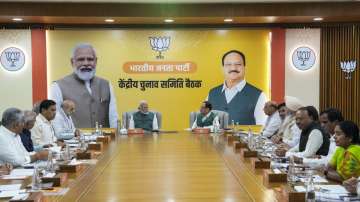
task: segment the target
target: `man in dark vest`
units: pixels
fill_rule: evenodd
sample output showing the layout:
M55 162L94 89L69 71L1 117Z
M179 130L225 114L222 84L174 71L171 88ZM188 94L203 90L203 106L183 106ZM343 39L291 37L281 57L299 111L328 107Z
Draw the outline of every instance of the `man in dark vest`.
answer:
M76 128L94 128L97 123L103 127L107 127L116 128L118 119L115 96L114 95L111 84L105 79L95 76L97 62L97 58L95 50L91 44L79 44L74 48L71 62L73 69L73 73L53 83L51 87L51 93L50 97L58 104L57 108L60 108L60 104L65 100L70 100L74 101L77 108L72 117L74 124Z
M212 104L208 101L204 101L206 102L203 102L200 108L200 113L197 115L195 120L192 126L192 129L199 128L197 127L204 128L210 128L211 131L214 131L214 127L216 126L220 126L219 122L218 117L215 113L211 111L212 109Z
M286 153L286 156L294 156L304 158L308 158L312 157L316 155L326 156L328 154L330 142L330 137L328 133L324 132L320 125L319 120L319 116L317 111L315 107L311 106L306 106L308 107L303 107L299 109L296 113L296 123L301 130L302 130L299 144L287 151L287 153L283 148L276 150L276 155L282 156Z
M138 111L133 114L130 118L129 129L140 128L141 128L147 131L154 131L159 130L157 118L154 112L149 112L149 110L148 103L144 100L140 102L138 109Z
M208 100L213 106L213 110L219 110L229 112L229 121L242 125L263 125L265 122L266 116L263 111L266 100L265 94L259 89L245 81L245 55L241 52L236 50L232 50L225 53L222 58L222 64L225 77L225 82L217 87L211 89L208 96Z

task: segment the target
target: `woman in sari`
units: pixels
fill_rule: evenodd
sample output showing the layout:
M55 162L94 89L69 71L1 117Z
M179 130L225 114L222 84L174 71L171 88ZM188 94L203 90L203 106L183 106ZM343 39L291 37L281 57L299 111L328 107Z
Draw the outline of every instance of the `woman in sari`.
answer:
M359 128L354 122L350 121L343 121L338 124L335 128L335 136L334 136L337 148L334 154L329 162L327 171L325 171L325 175L326 175L328 179L336 181L341 182L348 179L352 177L360 177L360 155L359 136Z

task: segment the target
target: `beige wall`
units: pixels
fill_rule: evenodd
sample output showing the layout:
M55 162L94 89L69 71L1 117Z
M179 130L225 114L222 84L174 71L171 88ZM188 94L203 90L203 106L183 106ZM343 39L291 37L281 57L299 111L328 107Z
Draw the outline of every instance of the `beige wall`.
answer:
M289 95L297 97L302 100L305 105L312 105L319 109L319 82L320 74L319 76L320 56L320 29L287 29L286 32L285 73L285 95ZM292 64L292 53L297 47L305 45L311 47L315 51L316 59L314 66L311 69L304 71L297 70Z
M10 72L6 70L0 65L0 93L1 97L0 104L0 118L4 110L9 107L16 107L22 109L31 109L32 105L32 81L31 40L31 30L0 30L0 54L6 47L13 46L22 49L25 53L25 64L23 68L18 71L14 72Z

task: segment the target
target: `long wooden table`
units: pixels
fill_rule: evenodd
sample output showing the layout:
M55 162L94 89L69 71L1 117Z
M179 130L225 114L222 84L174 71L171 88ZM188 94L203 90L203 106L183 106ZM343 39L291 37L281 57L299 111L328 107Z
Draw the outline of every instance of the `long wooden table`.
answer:
M121 137L109 144L96 166L91 167L77 177L76 181L69 185L70 190L65 196L48 198L53 201L158 201L174 202L179 201L274 201L275 197L273 190L262 185L262 175L252 172L250 167L242 162L239 157L227 143L223 136L212 137L208 135L197 135L183 132L176 134L169 134Z

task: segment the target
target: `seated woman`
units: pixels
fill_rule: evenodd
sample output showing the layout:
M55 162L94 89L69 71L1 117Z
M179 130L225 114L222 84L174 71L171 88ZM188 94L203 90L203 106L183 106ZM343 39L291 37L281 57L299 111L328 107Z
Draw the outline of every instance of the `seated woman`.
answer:
M356 177L360 176L360 155L359 136L359 128L354 122L350 121L344 121L335 126L335 136L334 136L337 148L334 154L329 162L327 171L324 172L328 179L336 181L341 182L348 179L352 177Z

